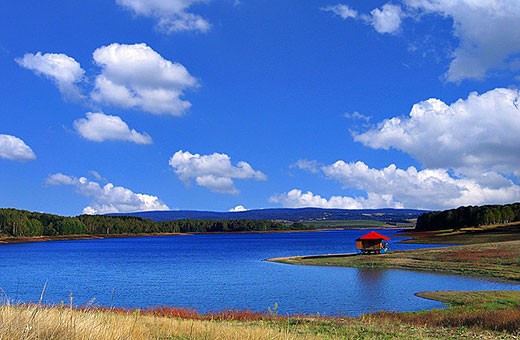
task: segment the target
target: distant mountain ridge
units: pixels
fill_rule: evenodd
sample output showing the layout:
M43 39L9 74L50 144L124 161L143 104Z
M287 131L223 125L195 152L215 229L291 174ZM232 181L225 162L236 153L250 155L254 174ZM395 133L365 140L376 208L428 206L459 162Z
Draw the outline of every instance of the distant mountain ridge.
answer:
M424 210L406 209L361 209L357 210L337 209L307 208L272 208L270 209L261 209L232 212L197 211L193 210L149 211L129 213L121 213L107 214L110 216L133 216L152 220L158 222L183 219L220 220L268 220L303 221L344 220L375 220L393 223L404 222L409 219L417 218L422 214L429 211Z

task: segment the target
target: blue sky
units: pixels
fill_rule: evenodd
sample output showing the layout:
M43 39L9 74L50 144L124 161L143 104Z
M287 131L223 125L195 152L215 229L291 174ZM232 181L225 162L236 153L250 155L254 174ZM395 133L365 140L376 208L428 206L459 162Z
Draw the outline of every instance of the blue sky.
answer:
M520 201L520 7L517 0L493 0L312 1L288 0L273 2L250 0L144 0L40 1L19 0L0 3L1 128L0 133L0 206L69 215L150 210L185 209L224 211L272 207L379 208L383 207L441 209L460 206Z

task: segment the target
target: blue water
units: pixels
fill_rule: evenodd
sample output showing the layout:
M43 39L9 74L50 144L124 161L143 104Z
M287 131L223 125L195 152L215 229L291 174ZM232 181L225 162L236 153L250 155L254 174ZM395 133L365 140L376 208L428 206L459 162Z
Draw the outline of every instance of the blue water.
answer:
M325 267L296 266L265 262L265 258L298 255L355 252L354 240L366 232L362 230L253 234L228 234L131 238L15 244L0 246L0 301L37 302L46 284L43 301L50 304L69 303L71 295L75 305L91 305L134 307L140 308L163 305L193 308L201 312L229 309L246 309L263 312L278 305L277 312L283 314L358 315L365 312L378 310L407 311L442 307L441 303L415 297L416 292L442 290L459 290L520 289L519 285L455 276L448 276L397 270L377 270ZM390 231L379 231L392 238L389 249L407 249L430 246L397 243L400 239Z

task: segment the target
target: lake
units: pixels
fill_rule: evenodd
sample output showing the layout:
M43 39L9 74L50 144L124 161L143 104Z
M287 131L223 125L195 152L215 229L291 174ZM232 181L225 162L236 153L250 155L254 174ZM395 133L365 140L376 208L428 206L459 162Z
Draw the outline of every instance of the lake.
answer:
M46 283L43 301L50 304L69 303L71 295L75 305L96 305L140 308L165 305L192 308L201 312L231 309L264 311L277 305L279 314L311 314L355 316L365 312L380 310L412 311L442 307L441 303L416 297L415 292L442 290L474 290L519 289L520 285L456 276L449 276L398 270L374 270L347 268L296 266L267 262L266 258L298 255L355 252L354 240L368 231L362 230L343 230L339 231L250 234L207 234L183 236L144 237L14 244L0 246L0 301L37 302ZM400 244L395 231L378 230L391 238L390 249L408 249L432 246L424 245Z

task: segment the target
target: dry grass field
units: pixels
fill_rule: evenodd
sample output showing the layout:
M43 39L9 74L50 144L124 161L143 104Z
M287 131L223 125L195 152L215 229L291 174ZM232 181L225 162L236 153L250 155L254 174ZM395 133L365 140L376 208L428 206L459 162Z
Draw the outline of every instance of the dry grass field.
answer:
M443 301L452 307L448 309L407 313L385 312L370 313L357 318L337 318L313 316L295 316L289 317L247 312L229 312L205 315L201 315L193 311L173 308L162 308L146 310L99 309L93 308L80 310L64 306L58 307L45 307L38 305L15 306L9 305L0 306L0 340L23 339L83 340L92 339L109 340L116 339L444 339L448 338L457 339L477 338L482 339L513 339L520 336L520 292L498 292L445 292L425 293L424 297Z

